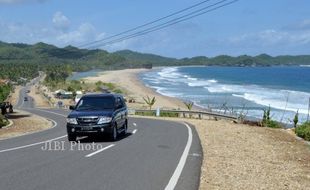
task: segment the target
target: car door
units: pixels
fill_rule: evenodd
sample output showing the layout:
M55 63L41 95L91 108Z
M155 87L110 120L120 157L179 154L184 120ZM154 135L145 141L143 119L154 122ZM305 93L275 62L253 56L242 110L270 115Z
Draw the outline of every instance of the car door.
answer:
M122 119L122 115L121 111L122 113L121 108L122 110L121 102L118 96L115 100L115 120L117 124L117 128L121 128L123 126Z
M122 127L125 123L126 119L126 114L125 116L126 113L125 112L126 108L125 110L125 105L123 99L120 97L118 97L120 105L119 104L121 118L120 119L120 123Z

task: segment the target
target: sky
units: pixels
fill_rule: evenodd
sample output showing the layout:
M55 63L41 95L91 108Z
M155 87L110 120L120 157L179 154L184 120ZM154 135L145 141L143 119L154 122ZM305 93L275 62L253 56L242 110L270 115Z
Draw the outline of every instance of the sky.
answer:
M224 54L233 56L244 55L255 55L266 53L274 56L279 55L293 55L310 54L310 0L239 0L237 2L219 9L157 31L138 37L105 46L99 45L89 48L99 48L113 52L119 50L128 49L145 53L152 53L164 56L180 58L198 56L206 56L211 57ZM84 45L119 33L186 8L204 0L158 0L154 1L140 0L50 0L0 0L0 41L8 42L33 44L39 42L43 42L62 47L69 45L80 47L89 47ZM210 0L194 10L216 3L222 0Z

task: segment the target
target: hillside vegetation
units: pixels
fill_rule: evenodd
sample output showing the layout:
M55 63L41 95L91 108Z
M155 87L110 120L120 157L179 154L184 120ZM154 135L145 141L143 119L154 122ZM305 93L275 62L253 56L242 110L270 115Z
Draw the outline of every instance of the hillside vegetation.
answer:
M33 45L14 43L10 43L0 42L0 79L9 79L18 82L21 78L26 79L30 79L38 76L38 71L43 71L47 74L46 83L53 85L64 81L72 72L85 71L93 69L98 69L111 70L129 68L139 68L143 67L150 68L154 66L200 65L213 66L211 65L224 66L261 66L284 65L310 65L310 55L292 56L281 56L273 57L267 54L263 54L256 56L249 56L245 55L234 57L223 55L210 58L203 56L182 59L170 58L152 54L148 54L125 50L110 53L104 50L94 49L96 50L81 49L71 46L61 48L51 45L43 43L37 43Z

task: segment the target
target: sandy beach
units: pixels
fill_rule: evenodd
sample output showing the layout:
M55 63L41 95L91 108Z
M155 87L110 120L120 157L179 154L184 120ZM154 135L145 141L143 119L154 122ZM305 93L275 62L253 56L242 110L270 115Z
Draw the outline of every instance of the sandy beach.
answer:
M142 82L138 79L137 75L141 72L146 72L150 70L146 69L126 69L124 70L103 72L102 74L96 77L91 77L85 78L86 82L95 82L99 81L108 82L114 83L127 93L126 97L130 97L135 99L136 103L132 104L128 104L129 107L140 108L147 108L147 107L142 98L148 96L152 97L156 97L156 102L154 108L158 107L164 109L185 109L184 103L180 100L164 96L156 92L152 89L145 87Z
M255 127L241 124L236 124L230 121L222 120L217 121L211 120L204 120L177 118L159 118L180 121L186 121L194 125L200 138L203 151L203 162L201 172L200 189L286 189L307 189L310 185L310 146L295 138L295 137L282 129L272 129L259 127ZM116 83L121 89L126 91L126 96L135 98L137 103L133 104L129 103L127 106L137 108L146 108L142 98L148 95L152 97L155 96L157 100L154 107L160 107L166 109L186 109L182 101L174 98L164 96L147 87L138 79L137 75L141 72L149 71L145 69L128 69L126 70L104 72L96 77L91 77L85 78L86 82L95 82L99 81Z

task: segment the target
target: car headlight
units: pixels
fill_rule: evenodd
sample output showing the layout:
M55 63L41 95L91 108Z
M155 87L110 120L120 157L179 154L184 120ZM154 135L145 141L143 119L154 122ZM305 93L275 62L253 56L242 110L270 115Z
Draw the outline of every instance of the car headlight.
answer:
M67 118L67 123L72 124L78 124L76 118Z
M100 117L98 123L96 124L103 124L111 122L112 118L111 117L107 117L103 116L104 117Z

